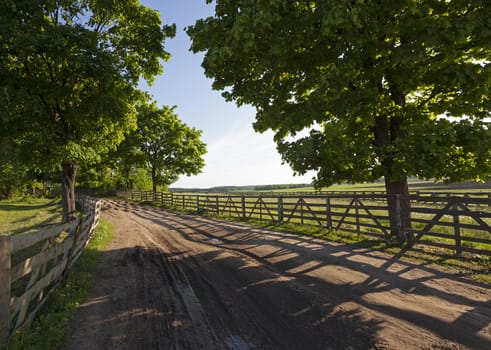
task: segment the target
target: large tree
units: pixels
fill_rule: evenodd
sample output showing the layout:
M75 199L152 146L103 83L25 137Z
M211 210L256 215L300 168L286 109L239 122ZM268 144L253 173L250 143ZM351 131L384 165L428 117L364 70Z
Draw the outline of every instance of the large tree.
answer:
M0 0L0 84L0 109L6 133L3 137L13 139L28 152L30 164L46 171L58 170L61 174L63 213L64 220L69 220L75 212L74 189L77 170L80 165L96 164L102 154L116 147L123 139L125 133L136 126L135 103L142 97L137 88L139 80L143 78L151 82L154 76L162 72L161 61L170 58L163 46L164 38L174 35L175 26L162 26L159 13L141 5L138 0L60 0L54 1Z
M129 135L121 145L119 152L121 165L127 165L133 163L137 168L143 164L148 168L152 182L152 188L155 193L158 186L167 187L178 179L180 175L195 175L200 173L204 165L204 161L202 157L206 152L206 145L201 139L201 131L191 127L181 121L175 111L175 107L164 106L159 109L155 103L148 103L138 106L138 125L136 130Z
M255 126L256 131L273 130L281 157L298 173L315 170L317 186L324 186L343 181L358 182L384 178L389 199L389 215L393 233L404 239L403 227L410 228L409 199L401 200L402 220L396 209L396 198L408 195L407 177L411 176L452 181L471 179L484 180L491 176L491 132L486 120L491 109L491 2L479 0L385 0L373 1L333 0L311 1L261 0L256 1L217 0L214 17L199 20L187 30L193 41L191 49L195 52L205 51L203 66L215 89L224 91L223 96L240 104L252 104L257 110Z

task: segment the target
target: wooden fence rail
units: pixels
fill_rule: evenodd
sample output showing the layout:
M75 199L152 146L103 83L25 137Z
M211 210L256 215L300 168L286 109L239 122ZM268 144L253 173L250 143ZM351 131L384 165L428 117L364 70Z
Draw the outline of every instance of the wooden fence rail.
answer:
M0 237L0 340L6 339L16 330L29 324L50 295L65 277L68 271L78 259L99 222L101 206L101 202L86 196L78 196L77 203L80 208L86 215L68 223L58 225L42 231L26 234Z
M146 191L130 191L119 193L130 200L159 202L164 208L173 208L203 212L245 220L250 219L264 221L305 224L372 236L387 240L391 238L391 232L401 230L409 237L413 237L413 243L452 249L458 256L464 252L482 254L491 256L491 197L486 194L482 196L466 195L447 197L427 193L409 196L411 204L411 225L403 226L402 212L397 213L400 218L398 227L390 227L388 208L388 196L380 193L331 193L327 195L280 195L206 194L202 193L188 194L171 192L167 193ZM395 202L406 199L397 196Z

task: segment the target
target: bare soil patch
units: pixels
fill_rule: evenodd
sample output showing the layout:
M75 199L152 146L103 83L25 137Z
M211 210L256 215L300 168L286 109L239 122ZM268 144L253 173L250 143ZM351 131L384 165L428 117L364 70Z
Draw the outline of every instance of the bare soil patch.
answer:
M115 201L106 201L103 216L115 226L115 238L103 255L96 277L96 284L87 302L82 305L72 326L73 332L67 345L69 349L476 349L491 349L491 288L447 271L441 271L423 264L405 262L384 254L301 236L273 231L239 223L233 223L181 214Z

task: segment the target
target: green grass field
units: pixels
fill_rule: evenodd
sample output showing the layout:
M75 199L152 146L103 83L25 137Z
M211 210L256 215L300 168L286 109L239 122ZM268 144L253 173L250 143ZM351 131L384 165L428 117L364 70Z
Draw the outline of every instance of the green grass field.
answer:
M441 182L428 181L415 179L409 179L409 191L438 192L457 192L480 193L487 193L491 192L491 183L482 184L469 182L467 183L459 183L445 184ZM331 186L322 188L317 190L324 191L356 192L385 191L385 183L381 180L380 182L370 183L346 184L335 184ZM254 192L279 192L283 193L298 192L315 192L316 190L313 186L308 187L304 187L281 189L258 191Z
M60 223L62 216L62 208L59 200L45 199L32 199L14 200L0 201L0 235L9 235L32 232L42 229L47 226Z

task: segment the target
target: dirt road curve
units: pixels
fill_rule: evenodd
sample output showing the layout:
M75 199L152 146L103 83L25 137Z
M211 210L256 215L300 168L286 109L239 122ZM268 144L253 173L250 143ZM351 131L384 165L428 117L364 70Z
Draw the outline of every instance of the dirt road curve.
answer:
M491 288L434 269L421 264L412 264L362 249L355 249L310 238L265 230L260 228L174 213L112 201L106 201L103 216L115 226L115 238L104 254L96 276L97 284L87 302L80 306L67 349L373 349L491 349Z

